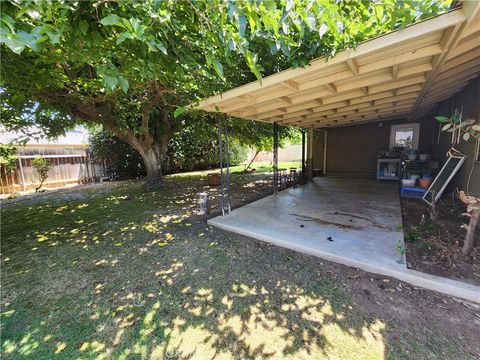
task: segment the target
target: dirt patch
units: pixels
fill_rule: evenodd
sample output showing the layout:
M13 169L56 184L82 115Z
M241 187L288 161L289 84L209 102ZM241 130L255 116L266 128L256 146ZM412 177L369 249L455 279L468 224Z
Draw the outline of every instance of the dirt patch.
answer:
M421 201L401 198L403 224L405 237L407 261L410 268L432 274L480 285L480 230L477 226L475 234L475 244L472 256L468 257L463 255L461 249L465 235L465 230L461 225L468 222L468 218L462 215L465 211L465 206L450 199L444 199L437 204L438 216L436 221L431 221L428 206Z

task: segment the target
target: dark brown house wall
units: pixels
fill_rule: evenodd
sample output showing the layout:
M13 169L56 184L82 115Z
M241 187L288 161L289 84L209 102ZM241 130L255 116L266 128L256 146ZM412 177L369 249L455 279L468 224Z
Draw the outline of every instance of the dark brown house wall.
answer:
M476 143L471 140L467 142L460 140L459 144L454 147L466 155L467 159L449 186L453 188L457 187L463 190L467 190L472 194L480 195L480 161L477 161L478 154L474 153L476 149ZM479 122L480 108L480 82L478 77L472 80L466 88L440 104L436 114L440 115L449 116L453 114L456 108L463 107L463 120L471 118L475 119ZM451 146L451 133L443 132L440 135L440 140L438 144L438 152L441 163L445 161L447 152Z
M391 125L407 123L406 120L387 121L327 129L327 176L345 176L374 177L376 173L376 160L379 150L388 150ZM473 118L478 120L480 112L480 82L477 77L462 91L454 95L449 99L441 103L435 112L421 119L412 121L420 123L419 151L429 153L433 160L438 160L441 167L445 161L447 152L450 147L451 133L440 132L440 125L434 118L436 114L450 116L456 108L463 107L464 119ZM456 148L468 156L467 160L453 180L451 185L466 190L469 175L470 179L468 189L471 194L480 194L480 163L474 154L475 142L471 141L467 143L462 140ZM313 148L314 167L323 169L323 135L314 135Z
M389 146L390 129L391 125L406 123L406 120L397 120L393 121L385 121L360 125L327 129L327 175L334 176L346 176L375 177L376 171L376 164L377 154L382 150L388 150ZM430 151L432 144L432 134L434 123L433 118L426 118L415 121L420 123L419 149L426 152ZM321 149L322 153L318 150L315 151L314 158L323 156L323 148L315 143L316 149Z

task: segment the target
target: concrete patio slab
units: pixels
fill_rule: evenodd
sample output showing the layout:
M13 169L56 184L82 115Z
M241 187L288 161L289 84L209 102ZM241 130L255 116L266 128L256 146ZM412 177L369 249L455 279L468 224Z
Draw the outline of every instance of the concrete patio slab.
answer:
M464 298L471 301L480 302L480 287L465 283L410 270L406 266L405 255L400 255L396 244L404 245L400 204L396 185L391 183L380 183L366 179L326 178L316 178L313 182L272 195L232 211L230 215L210 219L208 223L219 228L332 261L382 275L391 276L414 285Z

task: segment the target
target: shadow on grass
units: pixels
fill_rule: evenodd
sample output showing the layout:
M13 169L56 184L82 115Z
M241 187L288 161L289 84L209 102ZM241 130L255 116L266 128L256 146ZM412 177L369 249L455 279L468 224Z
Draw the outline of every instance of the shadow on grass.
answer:
M177 178L173 181L167 181L163 190L145 193L140 183L127 183L101 194L81 192L73 199L54 198L45 203L11 207L2 210L2 351L4 358L106 358L201 359L304 358L381 359L387 355L384 337L387 324L380 319L367 319L318 260L289 252L210 228L201 220L192 216L194 194L205 187L201 178ZM234 182L237 192L261 178L239 177Z

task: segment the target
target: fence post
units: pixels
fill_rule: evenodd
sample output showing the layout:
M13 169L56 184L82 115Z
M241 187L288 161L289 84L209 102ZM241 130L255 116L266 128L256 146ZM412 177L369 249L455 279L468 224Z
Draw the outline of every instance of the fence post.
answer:
M20 172L22 182L23 190L24 191L28 190L26 188L25 178L22 163L22 159L20 155L18 156Z

